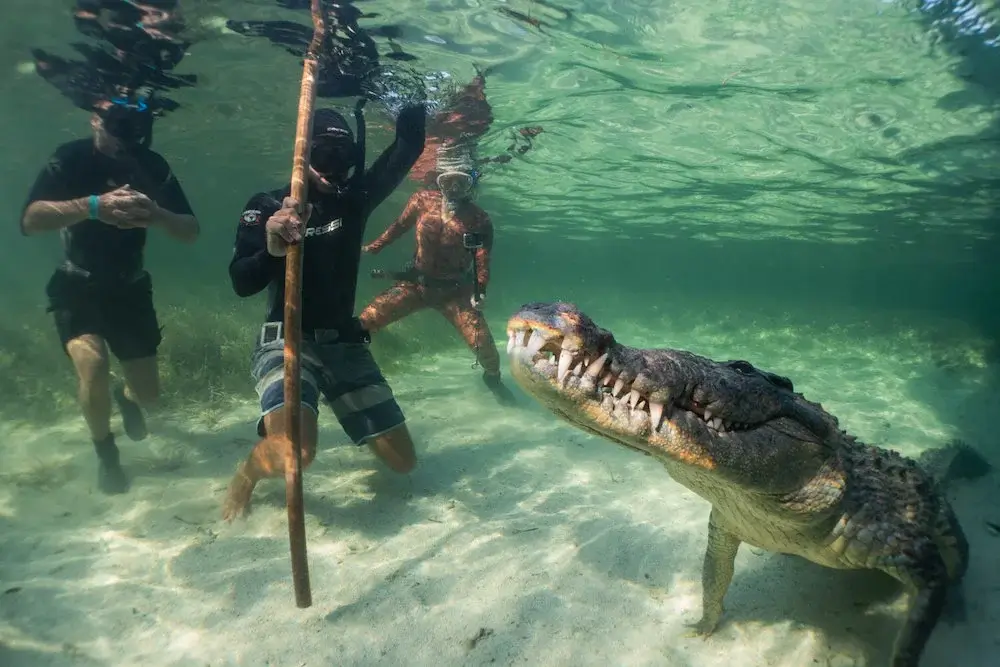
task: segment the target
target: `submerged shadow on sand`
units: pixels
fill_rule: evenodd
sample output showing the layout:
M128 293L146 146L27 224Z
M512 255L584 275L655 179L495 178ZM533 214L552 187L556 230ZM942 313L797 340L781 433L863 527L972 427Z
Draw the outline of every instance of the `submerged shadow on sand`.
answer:
M880 664L886 660L899 619L884 613L869 613L868 608L895 598L900 589L893 580L878 572L846 572L824 568L796 557L765 552L743 544L734 578L725 600L726 612L714 635L706 640L722 648L728 644L739 643L742 635L754 632L754 627L789 624L818 630L832 649L861 644L868 664ZM676 514L664 511L662 524L637 523L627 519L595 530L604 520L580 523L576 532L589 543L579 553L580 560L612 580L623 580L648 590L657 604L685 589L696 591L697 602L683 613L685 625L697 622L701 613L701 576L710 504L700 503L704 509L684 525L676 526ZM776 665L788 653L786 644L771 647ZM663 486L680 487L663 472Z
M3 641L0 641L0 664L11 667L100 667L101 663L90 659L84 656L73 656L72 653L66 654L56 651L37 648L13 648L5 645Z
M710 641L722 642L739 641L741 636L753 634L756 627L787 624L799 628L809 628L821 633L823 642L832 653L844 654L865 665L888 664L894 639L902 620L899 614L883 608L897 599L901 592L899 584L883 573L872 571L842 571L824 568L798 557L755 551L751 561L737 570L725 601L726 612L715 635ZM751 550L746 544L740 550Z
M881 572L833 570L798 557L768 552L742 544L733 581L725 599L726 612L714 635L706 640L720 647L740 644L743 636L751 637L760 627L786 625L818 631L831 654L841 654L867 665L887 664L902 619L902 585ZM677 591L678 587L693 586L697 591L698 603L685 613L685 623L693 623L701 616L700 581L710 505L704 502L698 528L670 529L677 516L666 510L662 525L642 524L627 520L597 532L584 521L576 526L580 535L593 535L591 549L581 549L578 557L610 579L626 581L653 590ZM990 622L976 609L980 589L997 590L997 576L988 574L990 552L980 547L984 537L969 519L984 507L981 497L969 494L996 483L995 478L966 483L957 481L952 486L959 497L953 505L966 527L972 552L969 572L964 583L967 618L945 614L932 636L928 652L941 651L936 640L945 633L961 633L962 641L947 643L948 658L957 664L985 666L994 651L987 627ZM787 657L788 645L770 647L775 664ZM675 560L667 568L656 568L657 555ZM675 485L664 471L664 486Z
M289 569L288 543L286 536L233 536L220 539L212 532L210 538L190 544L168 563L169 574L186 587L204 593L218 593L220 605L203 619L206 627L222 623L236 615L247 613L269 593L272 586L288 587Z

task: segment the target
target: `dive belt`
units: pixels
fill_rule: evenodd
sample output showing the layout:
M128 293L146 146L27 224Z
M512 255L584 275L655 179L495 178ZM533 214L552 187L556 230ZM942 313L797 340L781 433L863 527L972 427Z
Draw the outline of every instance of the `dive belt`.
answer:
M302 339L318 344L343 343L370 343L370 335L362 327L358 318L352 318L349 324L340 328L314 329L302 332ZM260 347L265 345L283 340L283 321L267 322L261 327L257 342Z
M429 276L414 267L412 263L408 263L402 270L390 271L375 269L371 271L371 277L376 278L382 278L415 283L425 287L443 289L459 289L468 281L476 279L472 272L468 272L464 275L452 278L441 278Z

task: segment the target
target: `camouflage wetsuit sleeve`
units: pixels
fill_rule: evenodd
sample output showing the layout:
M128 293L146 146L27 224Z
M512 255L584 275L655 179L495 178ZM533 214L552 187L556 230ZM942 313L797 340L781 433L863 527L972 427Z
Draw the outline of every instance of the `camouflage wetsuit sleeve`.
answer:
M267 252L265 223L280 207L280 202L265 193L258 193L248 201L239 219L233 255L229 267L229 272L233 289L238 296L243 297L253 296L266 288L273 278L276 267L282 263L280 258L275 258Z
M376 254L399 238L415 225L423 208L422 201L422 193L418 192L412 195L402 213L379 237L368 246L370 253Z

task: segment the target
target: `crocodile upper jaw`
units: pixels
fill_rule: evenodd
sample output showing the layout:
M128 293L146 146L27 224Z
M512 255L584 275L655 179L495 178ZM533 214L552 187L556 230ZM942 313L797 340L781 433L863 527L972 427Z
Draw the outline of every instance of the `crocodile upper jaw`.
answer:
M512 375L521 386L555 414L577 427L631 448L660 458L670 449L673 456L690 464L711 469L714 465L698 442L687 442L676 428L676 419L698 420L696 415L673 414L673 407L644 398L635 390L625 391L625 382L609 370L606 355L578 355L562 347L564 338L552 335L547 337L537 329L515 328L510 333L508 348Z
M745 379L726 365L682 350L633 348L622 344L569 303L525 305L508 323L508 350L512 376L525 390L548 409L574 426L660 459L674 476L707 499L741 490L750 494L779 495L797 491L813 477L831 454L816 431L828 424L811 425L811 408L790 391L772 384L761 371Z

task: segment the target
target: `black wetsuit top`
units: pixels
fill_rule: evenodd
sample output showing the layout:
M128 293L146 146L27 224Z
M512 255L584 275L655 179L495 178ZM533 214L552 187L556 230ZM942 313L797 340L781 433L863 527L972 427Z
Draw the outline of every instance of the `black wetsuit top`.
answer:
M360 188L342 195L321 193L311 188L307 199L313 208L303 240L302 311L302 330L307 333L320 329L348 329L353 318L361 252L367 219L373 210L386 199L401 182L424 150L425 117L421 114L418 121L406 124L402 115L397 123L395 140L367 170ZM279 322L284 320L285 259L271 256L266 249L266 221L280 209L284 197L289 196L290 185L280 189L256 194L248 201L240 218L234 251L229 270L234 291L241 297L253 296L268 287L266 322Z
M22 234L24 210L34 201L65 201L109 192L127 184L150 197L161 207L176 214L193 215L189 202L165 159L151 150L141 150L130 160L114 159L96 150L92 139L82 139L63 144L56 149L45 168L40 171L22 209ZM66 261L59 269L83 275L89 274L96 280L130 278L138 275L143 269L143 254L147 232L145 228L122 229L96 220L84 219L60 230Z

